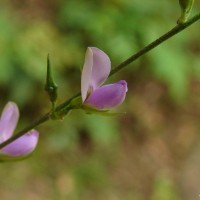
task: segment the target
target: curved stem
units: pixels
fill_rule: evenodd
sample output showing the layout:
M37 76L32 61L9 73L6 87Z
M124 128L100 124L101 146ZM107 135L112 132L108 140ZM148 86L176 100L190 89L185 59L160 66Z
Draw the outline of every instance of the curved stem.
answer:
M165 41L170 38L177 34L191 25L200 19L200 13L199 13L185 23L176 25L176 26L148 45L142 49L132 56L127 59L123 62L114 68L112 70L109 76L111 76L113 75L134 61L153 49L158 46ZM4 147L23 135L32 129L41 124L51 119L51 112L50 112L48 113L47 113L35 121L22 130L18 132L10 138L4 142L0 144L0 149ZM55 109L56 112L62 112L70 103L73 99L79 96L80 96L80 92L75 95L63 103L57 106ZM66 113L67 113L66 109L65 112Z

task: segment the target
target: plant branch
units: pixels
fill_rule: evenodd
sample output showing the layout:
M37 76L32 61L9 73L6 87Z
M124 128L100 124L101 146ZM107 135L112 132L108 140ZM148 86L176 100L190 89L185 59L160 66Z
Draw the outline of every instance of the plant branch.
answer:
M185 23L176 25L176 26L166 33L139 51L114 68L112 70L110 74L110 76L111 76L119 71L128 65L142 56L153 49L158 46L165 41L182 31L200 19L200 13L199 13L192 18L186 22Z
M145 47L132 56L127 59L123 62L114 68L112 70L109 76L111 76L113 75L125 67L145 54L161 44L162 43L168 39L172 37L185 29L200 19L200 13L199 13L196 15L187 21L187 22L180 24L177 25L169 31L164 34L160 37ZM41 124L49 120L52 116L51 117L52 113L50 112L49 112L44 115L32 123L22 130L18 132L10 138L4 142L0 144L0 149L4 147L20 137L25 134L32 129ZM59 105L55 108L55 111L59 113L63 111L63 113L67 113L69 111L65 108L67 108L72 100L81 95L80 92L75 95L63 103Z

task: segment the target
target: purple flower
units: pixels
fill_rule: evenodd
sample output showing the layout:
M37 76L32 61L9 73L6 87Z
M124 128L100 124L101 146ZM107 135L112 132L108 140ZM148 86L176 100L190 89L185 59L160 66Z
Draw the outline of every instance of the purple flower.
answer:
M38 140L39 134L36 130L31 130L24 135L14 141L1 149L0 150L0 160L10 159L15 158L19 158L24 157L31 153L35 148L37 144ZM4 142L12 136L17 124L19 117L19 111L17 105L13 102L8 102L5 107L2 113L0 120L0 143Z
M83 67L81 81L81 88L82 102L86 105L102 110L103 109L107 109L115 107L121 104L124 100L126 95L127 90L127 83L125 80L121 80L116 83L107 85L101 86L107 79L109 75L111 68L111 63L109 58L104 52L97 48L93 47L89 47L87 50L85 58L85 62Z

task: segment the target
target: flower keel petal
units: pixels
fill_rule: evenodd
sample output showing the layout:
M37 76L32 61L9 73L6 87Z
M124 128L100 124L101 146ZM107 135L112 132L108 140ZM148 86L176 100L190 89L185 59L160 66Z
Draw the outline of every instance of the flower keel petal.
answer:
M92 106L98 109L103 109L112 108L117 106L121 104L124 100L126 95L127 90L127 82L124 80L122 80L118 82L113 84L109 84L98 88L91 94L85 102L86 105Z
M22 136L16 140L9 144L0 151L1 154L5 154L14 157L21 156L25 156L29 154L34 150L36 146L38 141L39 135L38 131L34 130L31 130L31 131Z

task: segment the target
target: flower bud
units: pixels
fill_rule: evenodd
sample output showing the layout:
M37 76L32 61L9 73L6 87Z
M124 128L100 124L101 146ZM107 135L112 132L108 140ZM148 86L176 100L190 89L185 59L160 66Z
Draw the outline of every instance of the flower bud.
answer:
M46 80L45 89L47 92L49 96L51 102L54 103L56 101L57 97L57 86L54 81L53 79L53 75L52 75L50 62L49 55L47 57L47 75Z
M179 0L179 2L181 9L181 15L177 22L179 24L185 23L187 20L189 16L193 6L194 0Z

